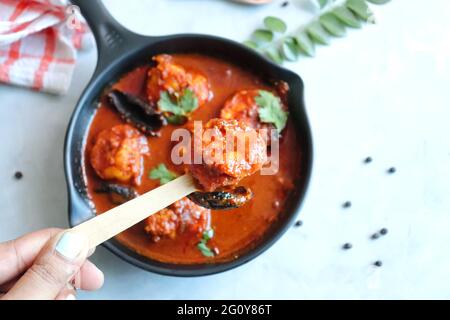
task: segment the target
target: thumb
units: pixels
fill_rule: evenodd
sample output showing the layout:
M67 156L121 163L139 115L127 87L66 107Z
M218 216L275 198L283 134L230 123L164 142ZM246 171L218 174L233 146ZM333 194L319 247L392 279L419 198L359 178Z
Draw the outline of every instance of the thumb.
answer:
M50 240L44 247L31 267L8 293L4 297L5 299L24 300L52 300L56 298L61 291L66 288L69 283L80 269L87 257L89 249L87 237L82 234L71 231L66 231L60 233Z

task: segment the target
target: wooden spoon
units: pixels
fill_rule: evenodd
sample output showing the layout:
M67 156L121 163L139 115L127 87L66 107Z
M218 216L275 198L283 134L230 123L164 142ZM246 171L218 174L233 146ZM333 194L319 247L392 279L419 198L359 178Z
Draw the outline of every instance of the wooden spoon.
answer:
M88 237L90 248L93 248L106 241L152 215L156 213L193 192L197 191L193 178L190 174L186 174L133 200L129 201L75 227L71 229L76 232L81 232Z

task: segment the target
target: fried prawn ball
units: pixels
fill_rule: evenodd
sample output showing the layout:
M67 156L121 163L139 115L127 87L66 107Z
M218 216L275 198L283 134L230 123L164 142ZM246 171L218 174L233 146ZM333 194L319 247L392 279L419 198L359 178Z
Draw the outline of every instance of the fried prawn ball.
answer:
M98 176L105 180L115 180L123 183L127 183L131 182L135 185L140 185L143 168L143 156L150 153L147 138L136 129L129 125L119 125L112 128L100 132L90 153L90 160L91 164Z
M272 139L276 139L277 135L273 135L272 131L276 129L274 125L270 123L265 123L260 120L259 111L259 107L255 99L260 95L260 90L241 90L227 100L223 108L222 107L220 118L228 120L235 119L244 123L257 130L266 130L265 138L268 146L270 147L272 143Z
M165 91L172 95L181 95L185 89L189 89L193 91L198 100L198 105L201 106L209 100L210 96L210 89L209 84L205 76L197 72L191 71L187 71L184 67L173 62L172 56L165 54L154 56L153 60L156 61L157 65L149 70L148 75L147 92L148 98L151 103L158 103L161 93Z
M199 206L187 198L183 198L170 206L147 218L145 228L145 232L150 235L153 241L157 242L164 238L174 239L179 234L187 232L200 237L204 232L210 228L211 212L210 210Z
M195 159L202 159L202 163L200 164L194 162L189 165L188 169L204 191L211 192L224 187L236 186L242 179L255 173L261 169L267 160L267 145L265 140L256 130L245 124L236 120L212 119L205 126L203 132L194 132L194 141L192 144L192 153Z
M255 100L260 94L260 90L243 90L238 92L229 99L226 102L224 106L221 111L221 118L227 120L234 119L240 121L249 126L255 129L270 129L274 128L273 125L261 122L259 116L259 107Z

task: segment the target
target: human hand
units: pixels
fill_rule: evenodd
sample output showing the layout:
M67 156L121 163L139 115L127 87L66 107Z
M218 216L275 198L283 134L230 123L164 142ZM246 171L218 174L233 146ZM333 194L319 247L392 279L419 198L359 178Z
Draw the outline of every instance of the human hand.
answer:
M59 229L48 229L26 235L18 239L0 244L0 299L11 300L75 300L76 289L92 291L102 287L104 279L103 273L92 263L86 259L94 251L89 251L87 240L83 235Z

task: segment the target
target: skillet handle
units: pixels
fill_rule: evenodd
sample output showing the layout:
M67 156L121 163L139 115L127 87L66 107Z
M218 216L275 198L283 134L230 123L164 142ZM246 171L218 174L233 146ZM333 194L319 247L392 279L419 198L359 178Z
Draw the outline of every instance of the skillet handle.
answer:
M103 4L101 0L71 0L72 3L80 8L81 13L84 17L89 25L94 35L97 44L98 56L97 71L101 70L108 65L125 50L136 46L143 37L128 30L118 23L110 14Z

